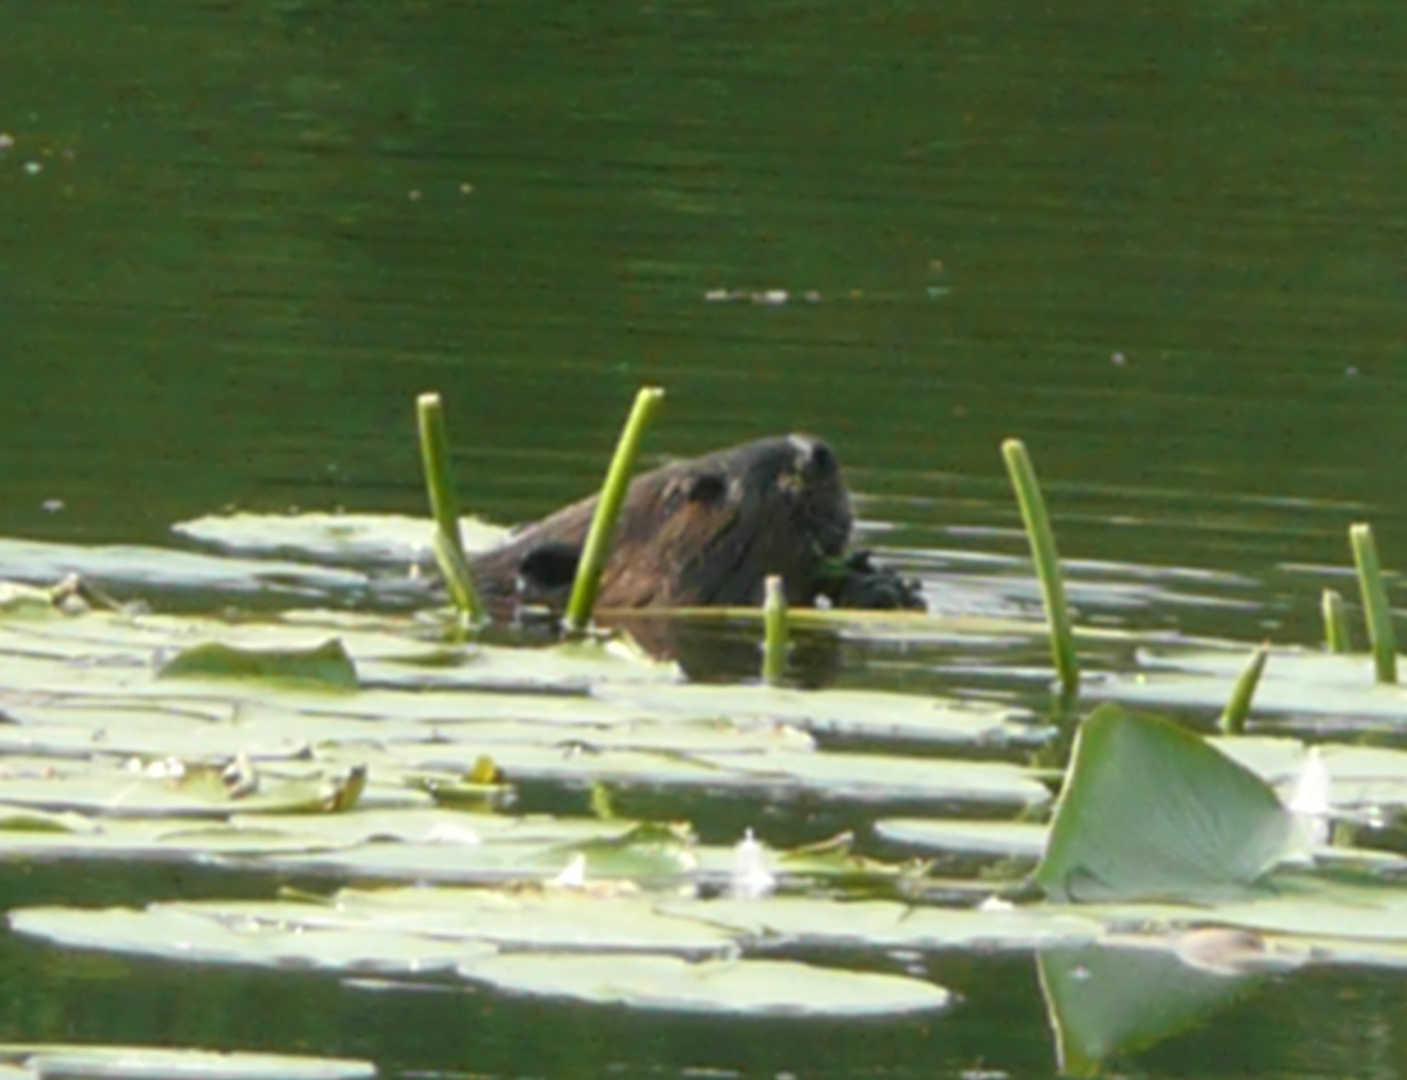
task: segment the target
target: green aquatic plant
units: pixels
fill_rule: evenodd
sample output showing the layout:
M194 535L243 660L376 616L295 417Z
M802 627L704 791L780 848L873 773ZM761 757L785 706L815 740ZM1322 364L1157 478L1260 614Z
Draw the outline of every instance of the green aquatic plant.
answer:
M1043 857L1032 878L1050 898L1060 901L1150 900L1214 901L1248 894L1269 870L1297 851L1295 819L1265 781L1191 732L1160 718L1134 714L1114 705L1103 705L1082 722Z
M1230 698L1218 721L1218 728L1226 734L1243 734L1254 696L1270 653L1269 643L1265 643L1255 649L1235 684Z
M1021 512L1041 588L1050 629L1050 642L1054 664L1059 677L1061 704L1068 708L1078 698L1080 678L1074 636L1055 539L1036 474L1024 444L1019 439L1008 439L1002 445L1002 452Z
M764 635L762 669L763 682L774 685L782 681L786 666L790 635L787 603L781 576L771 575L765 580L764 619Z
M616 525L630 482L644 430L664 397L663 388L643 387L638 391L631 411L621 434L601 491L582 553L568 603L564 623L570 633L582 633L589 622L598 592L600 577L608 559Z
M453 484L448 441L441 399L437 393L427 392L416 398L419 439L428 495L436 527L433 549L455 605L464 619L473 624L485 623L488 616L469 570L460 531L458 504Z
M1359 580L1369 638L1374 661L1376 678L1379 683L1393 684L1397 682L1397 664L1395 636L1392 623L1391 609L1382 575L1376 544L1371 525L1363 523L1350 526L1350 539Z
M1345 654L1351 651L1347 615L1342 594L1335 589L1325 588L1321 596L1321 611L1324 625L1326 646L1331 653Z

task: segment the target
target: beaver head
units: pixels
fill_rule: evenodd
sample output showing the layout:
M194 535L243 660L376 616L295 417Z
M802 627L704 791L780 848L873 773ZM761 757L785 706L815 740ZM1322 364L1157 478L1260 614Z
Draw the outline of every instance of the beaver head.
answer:
M794 435L761 440L661 468L637 477L629 487L597 600L601 607L682 606L760 603L767 575L781 575L791 604L810 605L820 591L826 561L842 554L853 526L850 502L835 454L824 441L810 436ZM527 528L503 546L474 560L475 575L493 605L540 603L559 609L564 604L597 500L578 502Z

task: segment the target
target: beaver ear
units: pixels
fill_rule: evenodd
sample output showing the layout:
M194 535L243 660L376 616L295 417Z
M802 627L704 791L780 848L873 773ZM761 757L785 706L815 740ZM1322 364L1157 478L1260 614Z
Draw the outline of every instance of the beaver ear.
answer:
M690 478L687 495L689 500L707 505L711 505L723 499L728 489L728 479L721 473L709 472Z
M569 586L574 582L582 550L580 546L560 541L552 541L533 548L520 560L517 568L520 587L527 586L541 590L549 590Z

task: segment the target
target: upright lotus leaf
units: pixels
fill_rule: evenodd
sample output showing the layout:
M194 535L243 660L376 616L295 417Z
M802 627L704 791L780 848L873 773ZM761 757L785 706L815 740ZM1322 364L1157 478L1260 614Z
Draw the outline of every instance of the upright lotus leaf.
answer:
M1257 987L1261 978L1214 972L1188 962L1172 947L1111 947L1103 943L1050 948L1038 953L1038 972L1056 1042L1060 1075L1070 1077L1094 1077L1102 1074L1102 1062L1111 1055L1133 1053L1193 1027L1203 1018ZM1210 931L1224 938L1251 936L1224 931Z
M340 689L356 689L358 684L356 666L340 639L332 638L312 647L298 648L252 648L217 642L207 642L187 648L162 664L158 672L159 678L207 678L275 680Z
M1294 818L1264 781L1195 735L1167 721L1105 705L1085 720L1076 739L1072 764L1034 880L1053 901L1094 901L1140 899L1216 901L1243 895L1271 868L1294 852Z

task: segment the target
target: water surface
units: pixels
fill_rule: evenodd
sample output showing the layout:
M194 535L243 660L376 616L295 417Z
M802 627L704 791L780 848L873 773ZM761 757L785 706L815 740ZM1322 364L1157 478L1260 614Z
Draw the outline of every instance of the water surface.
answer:
M1044 477L1083 615L1095 622L1291 641L1315 640L1317 591L1347 559L1346 524L1374 520L1387 565L1403 565L1403 263L1407 70L1398 56L1407 10L1385 1L1115 5L1096 0L1009 10L976 3L653 2L586 7L524 1L446 5L406 0L233 0L139 12L82 0L47 0L13 21L0 52L0 315L6 391L0 398L0 534L69 540L168 542L172 522L224 507L419 511L411 400L428 387L446 395L466 502L494 520L527 520L593 488L631 393L646 381L670 391L649 452L682 456L780 430L823 433L848 464L873 541L926 582L935 607L1023 611L1033 603L997 447L1008 434L1025 438ZM1005 1002L922 1027L838 1033L827 1057L804 1029L747 1031L718 1059L690 1028L550 1014L592 1048L584 1058L543 1059L512 1034L537 1022L532 1008L432 997L426 1006L308 983L308 1009L270 1008L266 981L213 977L178 1017L169 972L74 963L60 981L12 989L8 1038L84 1035L354 1051L419 1067L515 1073L729 1069L746 1074L1048 1069L1047 1044L1027 968L997 963L979 999ZM1301 979L1145 1063L1154 1075L1395 1072L1400 1046L1361 1047L1356 1031L1385 1018L1395 979ZM855 649L844 660L850 682L937 679ZM137 984L152 1004L133 1011L124 989L109 1021L62 1020L95 993ZM233 1026L227 1017L272 1014L288 1026ZM1284 1014L1315 1022L1314 1039L1289 1032ZM421 1018L368 1027L366 1012Z

